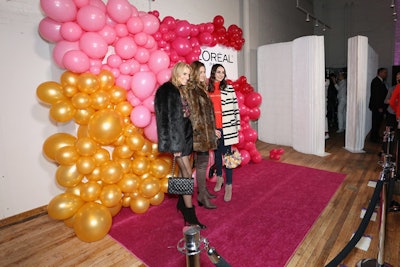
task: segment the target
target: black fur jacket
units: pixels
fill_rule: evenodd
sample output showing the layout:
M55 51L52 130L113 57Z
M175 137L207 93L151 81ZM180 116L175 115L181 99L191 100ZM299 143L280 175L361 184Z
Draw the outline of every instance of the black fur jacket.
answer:
M167 152L171 153L180 152L183 150L185 138L184 129L182 104L179 89L170 82L166 82L158 88L155 97L154 103L156 119L158 139L158 150L161 152Z
M216 149L217 145L217 141L215 133L215 121L213 105L208 95L205 91L197 87L193 87L195 88L190 88L186 91L188 103L190 108L190 119L192 124L193 130L193 150L199 152L204 152Z

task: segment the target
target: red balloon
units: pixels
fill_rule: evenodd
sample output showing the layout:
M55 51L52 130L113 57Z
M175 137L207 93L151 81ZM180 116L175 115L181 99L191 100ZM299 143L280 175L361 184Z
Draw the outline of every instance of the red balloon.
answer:
M196 25L191 25L191 31L190 35L193 37L198 36L200 32L199 27Z
M191 24L186 20L181 20L176 23L175 33L176 31L177 36L183 37L187 37L190 36L191 32Z
M161 23L162 25L166 25L168 29L172 30L176 27L176 23L175 19L171 16L168 16L164 18Z
M249 109L248 114L250 120L258 120L260 117L260 113L261 113L259 108L257 107L256 107L252 109Z
M172 48L176 51L179 56L187 56L192 50L189 40L186 38L181 37L177 37L172 43Z
M258 135L256 131L254 129L250 128L244 131L245 138L247 142L253 142L253 143L257 141Z
M241 158L242 159L241 166L243 166L249 163L249 162L251 158L251 157L248 151L247 151L243 149L244 150L240 150Z
M223 26L224 22L224 18L220 15L216 15L218 16L215 16L213 20L213 24L217 27Z
M254 108L259 107L262 101L262 98L260 94L256 92L251 92L246 96L245 100L245 104L250 108Z
M262 157L260 153L257 151L253 153L251 153L250 157L251 155L251 158L252 162L257 163L261 162L262 161Z
M205 31L210 32L208 33L213 33L214 29L214 25L211 23L206 23L205 27Z
M245 145L244 144L244 149L250 153L250 151L252 151L256 149L255 143L251 141L246 141ZM244 139L246 140L246 138Z
M249 113L249 109L243 104L239 104L239 110L240 116L245 116Z
M211 44L213 40L213 35L212 37L211 33L207 32L203 32L201 33L200 33L199 37L199 41L200 41L202 45L209 45Z

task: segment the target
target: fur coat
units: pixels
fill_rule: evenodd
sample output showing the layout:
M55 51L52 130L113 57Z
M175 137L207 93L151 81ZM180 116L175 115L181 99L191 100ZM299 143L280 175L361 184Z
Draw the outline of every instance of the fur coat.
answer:
M197 152L204 152L216 149L217 145L217 141L215 133L215 121L213 105L208 95L205 91L198 87L194 87L187 90L187 98L191 113L190 118L192 124L193 130L193 150Z
M158 139L158 150L161 152L167 152L171 153L180 152L183 150L185 137L184 130L184 124L183 109L179 89L170 82L166 82L158 88L155 97L154 103L156 119Z

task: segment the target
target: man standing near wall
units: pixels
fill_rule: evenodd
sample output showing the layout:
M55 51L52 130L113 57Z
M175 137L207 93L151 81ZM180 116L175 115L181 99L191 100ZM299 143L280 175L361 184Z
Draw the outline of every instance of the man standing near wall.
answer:
M385 103L385 99L388 91L386 87L385 82L388 72L386 68L379 68L377 72L377 76L372 80L371 85L371 92L369 104L369 108L372 112L372 128L370 134L370 141L377 143L380 141L380 136L379 132L383 119L384 114L386 110L387 105Z

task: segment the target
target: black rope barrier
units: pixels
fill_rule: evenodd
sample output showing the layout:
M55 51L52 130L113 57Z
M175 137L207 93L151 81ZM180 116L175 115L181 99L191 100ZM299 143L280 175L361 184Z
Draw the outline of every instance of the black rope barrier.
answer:
M325 267L337 267L347 256L360 240L366 229L377 204L380 198L380 195L384 182L385 181L379 180L376 185L373 195L366 212L357 230L354 235L351 239L338 255L328 263Z

